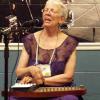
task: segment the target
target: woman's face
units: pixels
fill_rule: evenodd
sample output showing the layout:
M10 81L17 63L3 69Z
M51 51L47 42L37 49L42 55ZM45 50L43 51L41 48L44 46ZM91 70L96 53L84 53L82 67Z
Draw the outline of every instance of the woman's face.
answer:
M54 4L50 3L48 4L46 4L45 8L43 10L43 23L44 27L55 27L59 25L57 24L60 24L62 20L61 11L60 7Z

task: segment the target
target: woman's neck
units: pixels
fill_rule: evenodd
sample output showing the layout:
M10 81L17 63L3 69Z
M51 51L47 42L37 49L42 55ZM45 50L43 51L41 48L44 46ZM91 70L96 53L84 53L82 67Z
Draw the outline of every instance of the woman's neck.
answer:
M45 28L44 30L43 28L43 33L48 36L50 37L55 36L61 31L57 28L53 28L49 29L50 28Z

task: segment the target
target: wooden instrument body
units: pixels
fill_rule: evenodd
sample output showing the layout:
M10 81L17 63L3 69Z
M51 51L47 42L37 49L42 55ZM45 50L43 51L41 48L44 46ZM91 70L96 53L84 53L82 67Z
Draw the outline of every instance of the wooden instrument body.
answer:
M66 95L70 94L75 95L84 95L86 92L86 88L84 87L39 87L35 89L34 90L30 89L23 91L23 89L16 90L16 89L8 91L8 95L10 96L21 97L25 97L36 98L40 98L53 97L57 97ZM4 93L1 94L4 96Z

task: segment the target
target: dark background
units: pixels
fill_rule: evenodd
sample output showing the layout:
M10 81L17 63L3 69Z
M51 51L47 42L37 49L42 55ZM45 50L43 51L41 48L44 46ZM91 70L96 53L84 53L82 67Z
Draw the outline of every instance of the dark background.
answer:
M32 20L29 10L27 5L26 0L4 0L0 0L0 27L1 29L7 27L9 27L9 23L7 19L5 17L9 16L10 15L15 15L17 18L18 24L18 28L19 26L19 21L21 24L21 26L24 22ZM46 1L47 0L30 0L30 1L30 3L28 3L31 13L34 19L41 19L41 9L43 8ZM12 38L14 38L10 41L15 42L22 42L22 40L23 36L28 35L24 32L26 34L20 34L22 33L21 31L18 38L18 33L17 35L15 31L14 33L11 34L13 35ZM27 30L27 31L32 33L39 30L40 28L29 27ZM2 43L2 36L0 32L0 40ZM15 7L13 10L13 5L15 5ZM27 0L28 2L29 0ZM8 37L10 37L9 35ZM19 37L19 41L18 39Z
M4 17L9 15L12 14L17 16L19 21L22 23L26 21L31 20L31 18L28 8L26 4L26 0L21 1L23 0L8 0L10 1L6 0L0 0L0 20L1 22ZM43 4L47 1L45 0L31 0L31 3L29 5L31 11L34 18L41 18L41 9L42 9L44 5ZM15 9L12 9L12 5L15 4L16 8L15 6ZM2 24L1 26L3 26Z

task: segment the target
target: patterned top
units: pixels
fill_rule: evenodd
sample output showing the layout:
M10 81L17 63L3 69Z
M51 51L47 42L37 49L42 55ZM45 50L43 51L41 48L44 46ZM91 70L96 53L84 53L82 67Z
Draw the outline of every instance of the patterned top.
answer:
M63 74L64 72L65 66L71 54L74 50L78 44L78 42L74 37L68 36L59 47L57 47L52 60L51 67L51 74L52 76L60 74ZM33 65L35 64L36 58L36 54L37 42L35 38L34 34L29 34L31 35L27 35L24 39L24 45L26 50L30 57L29 58L28 66ZM39 50L38 59L39 64L48 64L51 57L52 53L54 49L44 49L39 46Z

